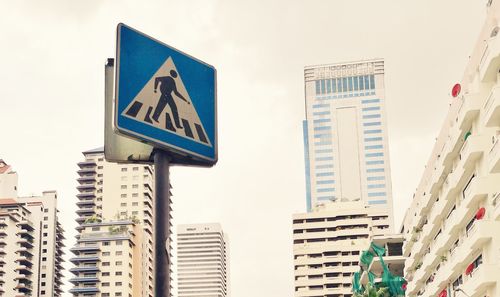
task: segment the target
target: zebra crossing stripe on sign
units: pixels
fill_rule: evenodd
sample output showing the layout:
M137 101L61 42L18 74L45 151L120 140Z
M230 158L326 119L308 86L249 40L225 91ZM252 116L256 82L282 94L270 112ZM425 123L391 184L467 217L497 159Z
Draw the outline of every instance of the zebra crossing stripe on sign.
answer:
M157 128L197 142L210 147L213 145L207 136L206 131L191 100L189 94L182 81L181 75L178 71L173 61L172 57L168 57L161 66L148 81L125 109L123 110L122 115Z

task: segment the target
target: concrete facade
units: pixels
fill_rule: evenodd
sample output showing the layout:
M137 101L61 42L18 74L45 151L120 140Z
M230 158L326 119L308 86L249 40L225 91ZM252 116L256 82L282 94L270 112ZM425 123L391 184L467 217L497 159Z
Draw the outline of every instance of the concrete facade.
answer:
M390 220L385 210L378 208L369 207L361 200L356 202L329 203L315 207L311 212L293 215L293 241L295 297L352 297L352 274L359 270L359 259L361 251L366 250L369 246L374 235L385 235L389 231Z
M500 18L500 2L496 0L487 2L487 17L461 82L461 92L452 99L452 103L411 204L406 213L401 230L405 236L404 253L408 257L405 264L405 276L408 282L407 296L500 296L500 231L500 118L500 38L499 34Z
M371 206L386 209L392 226L392 190L388 144L387 121L385 106L384 62L380 59L304 67L306 119L303 126L304 130L307 201L308 212L318 204L332 201L353 201L360 200Z
M105 162L103 148L83 152L85 160L79 163L78 178L79 186L77 218L78 226L77 244L71 249L75 256L71 261L77 266L70 271L75 275L71 280L74 286L70 292L75 296L95 296L99 297L116 296L134 296L152 297L154 290L154 252L153 219L154 175L152 166L140 164L121 164Z
M209 224L199 224L179 225L177 229L178 230L177 245L177 253L178 297L225 297L230 296L229 279L229 270L228 241L227 234L223 232L220 224L213 223Z
M57 200L57 193L53 191L43 192L42 196L18 197L17 190L18 175L5 161L0 160L0 224L0 296L24 296L57 297L62 295L62 274L63 270L62 263L64 232L58 219Z

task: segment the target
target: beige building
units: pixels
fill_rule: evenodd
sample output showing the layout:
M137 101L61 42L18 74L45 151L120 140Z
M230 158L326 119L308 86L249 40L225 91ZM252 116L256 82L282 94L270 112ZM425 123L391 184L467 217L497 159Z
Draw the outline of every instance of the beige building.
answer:
M293 240L295 297L321 297L326 296L347 297L352 296L352 274L359 270L359 262L360 252L368 248L374 235L385 235L390 227L391 222L385 209L369 207L362 201L355 202L327 203L316 207L310 212L293 215Z
M79 163L78 178L79 186L77 218L78 225L77 245L71 249L76 256L70 260L77 266L70 270L75 276L70 280L74 286L70 291L74 296L134 296L153 297L154 282L153 275L154 268L153 235L153 166L138 164L121 164L106 162L102 147L84 152L85 160Z
M17 173L8 165L0 159L0 296L27 296L54 297L61 296L63 251L63 230L58 220L57 195L55 191L46 191L39 197L17 197Z
M228 236L223 231L220 224L213 223L209 224L198 224L178 225L177 248L177 265L178 287L178 297L223 297L230 296L229 279Z
M500 1L490 0L487 4L487 17L461 82L460 92L458 86L454 88L452 103L411 204L405 215L402 230L405 236L403 251L407 258L405 266L405 276L408 281L407 296L500 296L500 189L500 26Z

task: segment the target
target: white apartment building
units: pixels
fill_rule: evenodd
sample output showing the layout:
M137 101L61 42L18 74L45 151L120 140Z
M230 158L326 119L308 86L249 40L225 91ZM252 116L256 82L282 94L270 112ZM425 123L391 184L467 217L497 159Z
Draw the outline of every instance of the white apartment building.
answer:
M403 249L404 253L408 257L405 264L405 276L408 281L407 296L458 296L469 297L500 296L500 103L500 0L488 0L487 5L487 17L462 79L460 93L455 86L451 106L410 206L406 213L402 228L405 238Z
M54 297L61 296L62 292L63 278L63 261L64 235L64 230L59 220L58 215L59 211L57 208L57 193L54 191L44 191L41 197L18 197L17 202L24 205L31 213L33 218L37 216L37 219L33 219L35 230L39 229L40 243L39 255L40 259L38 271L39 275L38 292L40 297L46 296ZM43 210L43 214L38 212Z
M57 195L54 191L43 192L42 196L24 197L17 197L17 186L18 176L11 166L0 160L0 296L23 296L56 297L62 295L62 261L64 232L58 220Z
M388 144L387 121L385 104L384 59L369 60L304 67L306 119L303 123L305 154L307 205L308 212L318 204L328 201L354 201L359 199L372 206L387 209L392 229L392 191Z
M228 239L227 234L223 232L220 224L214 223L209 224L199 224L179 225L177 239L177 261L178 297L223 297L230 296L229 283L229 272Z
M390 221L386 210L367 206L362 200L357 202L327 203L316 207L310 212L293 215L293 240L295 297L352 297L352 275L359 270L359 264L360 252L367 249L370 245L373 236L386 234L390 227Z
M70 280L74 285L70 292L75 296L95 296L99 297L114 296L134 296L153 297L154 287L153 200L154 178L152 166L148 165L127 163L123 164L105 162L103 147L82 153L86 159L79 163L78 178L79 186L77 218L78 226L77 245L71 249L76 256L71 260L77 267L71 270L75 277ZM125 271L129 266L133 270L131 279ZM122 260L115 260L116 253L121 253ZM122 250L123 245L129 246L131 250Z
M61 296L62 290L62 261L64 232L58 220L57 199L57 193L53 191L43 192L42 196L18 197L17 191L18 175L6 162L0 159L0 296Z

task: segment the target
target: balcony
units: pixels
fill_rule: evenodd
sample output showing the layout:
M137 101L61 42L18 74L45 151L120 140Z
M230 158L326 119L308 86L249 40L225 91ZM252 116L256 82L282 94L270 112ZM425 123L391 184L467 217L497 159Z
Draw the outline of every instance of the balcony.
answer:
M93 160L87 160L85 161L80 162L77 164L79 167L80 168L84 168L88 167L91 168L96 166L98 164Z
M490 175L482 177L475 177L464 190L462 194L463 201L461 202L468 208L478 209L478 203L487 198L488 194L493 193L498 190L498 182L500 177L496 175Z
M462 131L468 129L471 125L474 120L479 114L481 107L481 102L477 96L477 94L465 94L462 98L462 104L459 109L458 114L458 123Z
M479 64L479 70L480 80L483 82L493 82L496 78L497 72L500 67L500 39L498 35L489 39L485 48Z
M76 285L76 284L81 283L95 283L99 281L99 279L95 276L93 277L78 277L70 278L69 281L70 282Z
M70 251L74 253L75 252L92 251L100 251L100 247L97 245L93 245L95 246L76 246L70 249Z
M76 187L80 191L90 190L94 190L96 187L94 183L85 183L87 184L82 184Z
M498 277L498 265L490 265L483 263L472 272L472 274L465 279L461 289L472 297L484 296L480 294L488 287L496 284Z
M95 166L93 167L84 167L77 171L77 173L81 176L86 176L91 174L95 174L96 172L96 168Z
M470 135L467 139L462 147L460 151L460 159L459 164L456 166L467 170L473 169L475 167L475 163L484 153L485 149L489 147L489 143L491 143L491 137L486 135Z
M92 191L88 191L86 192L82 192L78 194L77 193L77 198L81 200L84 199L96 198L95 197L95 193Z
M96 287L75 287L71 289L70 288L69 293L76 294L78 294L83 293L81 294L88 293L99 293L99 289Z
M444 156L440 156L443 158L443 166L448 169L452 164L452 162L455 158L458 153L459 146L463 143L462 131L459 128L458 124L454 124L449 130L448 139L443 150Z
M69 271L76 275L80 274L78 273L93 272L97 272L101 270L96 266L81 266L79 267L75 267L70 269Z
M488 155L488 164L489 168L488 168L490 173L500 173L500 137L496 137L495 141L491 147L491 148Z
M96 262L100 261L99 257L97 256L78 256L70 259L70 262L74 263L76 265L81 262Z
M483 107L484 119L484 123L486 127L500 127L500 87L496 86L498 87L493 88Z

